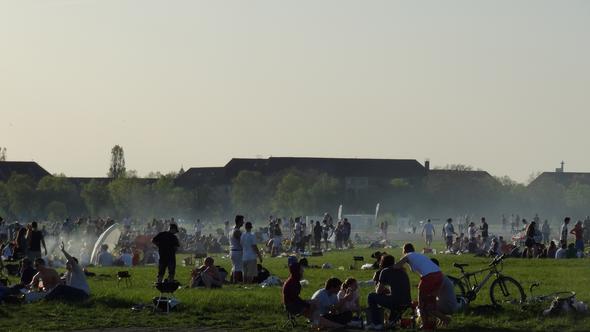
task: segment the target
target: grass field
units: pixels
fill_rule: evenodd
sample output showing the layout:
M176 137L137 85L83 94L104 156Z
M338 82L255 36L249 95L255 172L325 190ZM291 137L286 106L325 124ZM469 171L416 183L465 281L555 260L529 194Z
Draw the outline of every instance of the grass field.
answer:
M131 270L133 281L133 287L118 286L115 273L125 268L95 268L90 271L110 276L88 278L93 293L91 300L82 304L37 303L26 305L0 305L0 331L72 330L135 327L168 328L172 327L185 328L212 327L222 330L267 331L281 329L286 318L280 302L280 287L262 288L256 285L246 287L229 285L221 289L180 289L174 294L182 302L177 311L168 315L154 314L149 310L134 312L130 309L134 304L150 302L157 292L152 286L156 271L156 267L138 267ZM526 311L515 309L497 311L489 308L488 290L484 289L467 312L455 315L447 330L496 331L506 330L547 331L590 331L590 317L569 316L553 318L542 318L540 310ZM535 280L543 283L537 293L570 290L576 291L578 300L590 303L590 259L562 260L537 260L507 259L503 273L519 280L525 289ZM309 298L331 275L343 279L352 276L360 280L370 280L374 271L349 270L354 255L364 256L370 263L371 249L356 249L329 253L321 257L308 257L310 265L320 265L329 261L335 268L328 270L307 268L304 277L310 284L303 288L302 297ZM444 272L450 275L458 275L452 266L454 262L469 263L468 270L485 266L489 259L460 255L436 255ZM278 276L283 280L287 277L286 258L267 258L264 263L271 273ZM190 275L190 267L183 267L179 263L177 277L186 286ZM216 263L230 270L230 262L221 255L215 255ZM366 308L366 297L373 287L363 287L361 291L361 305ZM418 279L415 274L410 273L412 286L417 286ZM388 252L399 258L401 249L389 249ZM412 297L417 298L417 288L412 288ZM302 319L298 329L305 329Z

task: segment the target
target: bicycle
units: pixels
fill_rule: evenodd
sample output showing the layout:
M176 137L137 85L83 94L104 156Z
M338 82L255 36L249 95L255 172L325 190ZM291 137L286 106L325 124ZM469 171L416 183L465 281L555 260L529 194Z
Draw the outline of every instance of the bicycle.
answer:
M469 302L474 301L480 291L492 277L495 279L490 286L489 293L492 304L499 307L508 304L521 304L525 302L526 296L521 284L513 278L502 274L504 255L496 257L486 268L472 272L465 272L464 268L469 264L464 264L454 263L453 266L461 271L461 277L457 278L449 275L449 279L453 282L457 295L463 297ZM482 274L487 271L489 273L478 283L477 275Z
M533 292L533 289L540 286L540 282L534 282L529 289L530 297L526 299L526 300L523 304L523 310L530 306L534 306L537 305L550 303L556 301L569 301L575 298L576 294L574 291L559 291L550 293L545 295L541 295L535 296Z

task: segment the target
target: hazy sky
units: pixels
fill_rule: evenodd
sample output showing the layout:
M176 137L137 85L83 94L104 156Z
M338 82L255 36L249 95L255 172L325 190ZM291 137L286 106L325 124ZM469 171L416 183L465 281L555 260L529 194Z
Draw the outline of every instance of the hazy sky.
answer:
M166 172L194 166L223 166L231 157L294 156L431 159L432 164L463 163L523 181L534 171L553 170L562 159L569 171L590 171L590 1L512 1L417 1L240 0L232 1L0 0L0 146L8 147L8 160L35 160L52 173L64 173L69 176L105 176L113 144L123 145L128 167L144 175L151 171Z

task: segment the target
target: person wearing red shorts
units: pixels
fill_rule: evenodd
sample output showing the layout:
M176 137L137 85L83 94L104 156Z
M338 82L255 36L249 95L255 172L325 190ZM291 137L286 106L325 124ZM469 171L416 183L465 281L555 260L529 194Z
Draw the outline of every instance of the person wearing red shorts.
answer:
M432 318L433 317L440 319L444 325L449 324L450 318L437 310L436 298L442 285L444 276L439 267L435 264L426 256L415 252L414 246L408 243L403 246L403 254L406 255L394 265L399 268L402 268L404 264L408 264L412 271L420 274L418 305L423 320L423 324L422 328L426 330L431 330L435 328L435 323Z

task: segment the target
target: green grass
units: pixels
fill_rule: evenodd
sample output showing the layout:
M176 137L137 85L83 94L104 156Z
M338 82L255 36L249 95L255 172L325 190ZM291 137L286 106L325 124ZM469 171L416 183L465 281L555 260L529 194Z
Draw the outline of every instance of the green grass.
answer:
M125 268L95 268L90 270L99 274L107 274L112 277L88 278L93 293L91 300L82 304L62 304L41 302L27 305L0 305L0 331L64 330L139 327L168 328L172 327L185 328L212 327L224 330L237 330L260 331L281 330L285 317L280 300L280 287L262 288L256 285L246 287L229 285L221 289L180 289L174 294L181 302L179 310L168 315L152 314L150 310L132 312L130 307L138 303L149 303L158 292L152 287L156 271L156 267L138 267L131 270L133 281L133 287L118 286L115 273ZM490 304L487 287L480 293L468 312L455 315L448 330L496 331L500 330L555 331L590 331L590 317L569 316L554 318L545 318L537 311L508 310L498 311L489 310L485 305ZM578 300L590 303L590 286L588 282L590 275L589 260L534 260L508 259L502 272L519 280L525 289L534 281L543 282L537 293L568 290L576 291ZM335 276L342 279L352 276L359 280L370 280L375 271L348 270L354 255L362 255L370 263L370 249L355 249L350 251L332 252L322 257L308 257L310 265L319 265L329 262L336 268L329 270L307 268L304 277L311 283L302 290L302 298L308 298L330 277ZM458 275L452 266L453 262L470 263L469 270L485 266L490 259L469 256L439 255L438 259L445 274ZM267 258L264 264L272 273L284 280L287 276L286 258ZM177 279L187 285L190 274L190 268L178 265ZM373 288L364 286L361 290L361 305L366 308L366 296ZM416 298L418 277L411 272L412 297ZM230 261L216 254L216 264L222 265L229 271ZM396 258L400 256L400 249L388 249ZM338 270L341 265L345 270Z

